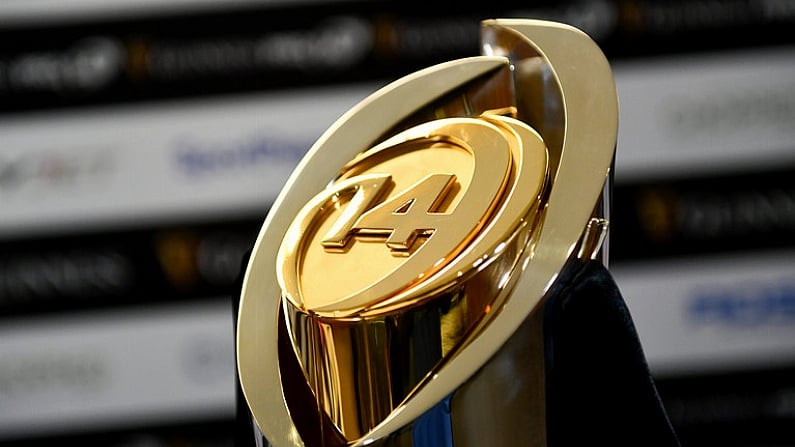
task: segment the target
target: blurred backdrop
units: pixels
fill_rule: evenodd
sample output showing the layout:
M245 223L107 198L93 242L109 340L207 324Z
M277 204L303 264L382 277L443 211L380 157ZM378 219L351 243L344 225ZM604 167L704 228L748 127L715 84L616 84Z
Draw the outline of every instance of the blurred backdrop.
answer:
M308 147L344 111L379 87L403 75L438 62L479 54L479 20L500 17L545 18L573 24L591 35L612 62L619 94L620 113L609 264L630 308L661 395L685 446L795 446L795 1L494 1L470 5L441 2L250 0L215 2L195 0L29 0L0 2L0 445L33 446L69 441L90 446L231 446L235 406L233 324L235 279L273 199Z

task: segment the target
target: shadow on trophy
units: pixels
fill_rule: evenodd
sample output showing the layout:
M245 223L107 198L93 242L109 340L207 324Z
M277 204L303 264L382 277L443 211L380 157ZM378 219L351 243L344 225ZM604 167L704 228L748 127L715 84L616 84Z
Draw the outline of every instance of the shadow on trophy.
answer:
M658 395L631 318L608 268L612 179L618 127L618 99L610 64L593 40L577 29L560 23L519 19L496 19L481 22L481 54L432 66L398 79L367 97L339 118L308 151L277 198L244 265L235 320L238 389L237 443L241 446L304 447L380 446L397 447L568 446L572 445L675 446L679 444Z

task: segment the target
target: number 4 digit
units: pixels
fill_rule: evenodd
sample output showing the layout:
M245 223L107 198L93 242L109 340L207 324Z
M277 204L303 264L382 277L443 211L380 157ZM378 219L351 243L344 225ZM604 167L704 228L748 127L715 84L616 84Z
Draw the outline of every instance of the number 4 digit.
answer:
M419 235L432 233L451 215L438 212L444 200L455 184L456 178L455 174L430 174L421 180L389 200L374 207L361 215L351 229L358 230L363 234L387 236L387 246L395 250L408 250Z

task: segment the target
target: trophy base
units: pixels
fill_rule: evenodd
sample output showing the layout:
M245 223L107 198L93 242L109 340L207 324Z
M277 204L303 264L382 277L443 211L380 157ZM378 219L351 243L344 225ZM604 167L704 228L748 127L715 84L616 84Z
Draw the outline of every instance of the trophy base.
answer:
M608 270L599 261L574 259L541 306L530 315L514 334L480 370L453 393L415 421L386 438L375 441L370 446L399 447L542 446L553 447L602 443L614 446L645 446L676 447L680 445L650 372L629 311L618 288ZM271 447L254 423L238 383L235 447ZM236 320L239 295L235 295L233 306ZM324 445L346 445L338 439Z

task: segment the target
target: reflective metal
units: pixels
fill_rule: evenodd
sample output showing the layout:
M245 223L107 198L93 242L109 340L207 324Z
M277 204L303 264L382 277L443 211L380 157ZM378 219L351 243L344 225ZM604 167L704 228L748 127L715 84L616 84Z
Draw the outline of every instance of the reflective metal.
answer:
M307 153L271 209L258 238L244 280L237 329L239 379L262 442L277 446L456 446L546 445L544 406L544 352L541 316L544 300L562 282L571 259L605 258L602 246L608 232L610 179L617 132L618 100L610 67L597 45L582 32L562 24L532 20L502 19L482 22L482 55L437 65L398 80L371 95L340 118Z

